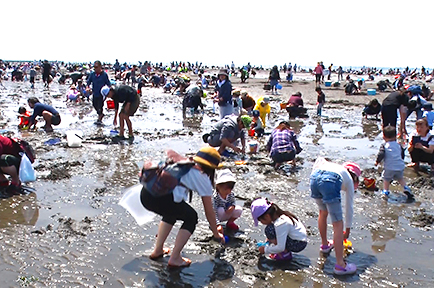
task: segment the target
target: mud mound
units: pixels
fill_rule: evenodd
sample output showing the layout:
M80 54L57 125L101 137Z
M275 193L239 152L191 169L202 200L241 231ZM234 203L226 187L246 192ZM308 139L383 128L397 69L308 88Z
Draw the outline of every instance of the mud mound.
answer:
M434 215L431 215L422 210L419 214L414 216L410 219L411 223L411 225L419 227L425 227L432 226L434 223Z
M38 165L35 169L35 170L40 171L48 170L51 172L47 175L42 175L38 177L41 179L45 179L54 181L57 180L67 179L71 178L71 175L72 167L81 166L85 164L79 161L67 161L65 162L60 162L54 163L48 167L43 164Z

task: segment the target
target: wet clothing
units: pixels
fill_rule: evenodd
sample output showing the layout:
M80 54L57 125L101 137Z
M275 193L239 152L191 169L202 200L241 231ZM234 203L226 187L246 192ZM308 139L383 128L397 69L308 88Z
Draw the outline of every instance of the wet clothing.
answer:
M434 163L434 153L428 153L422 150L423 149L414 148L413 149L410 153L411 158L413 163L424 162L422 163L427 163L431 165ZM432 135L429 131L425 137L420 137L422 136L418 135L416 131L415 131L410 134L410 138L413 143L413 146L418 142L422 144L423 146L428 147L432 145L434 145L434 135Z
M99 75L94 72L91 73L87 81L87 85L89 88L91 84L92 86L92 90L93 96L92 103L98 115L101 115L103 112L104 97L101 95L101 88L106 85L110 87L111 83L107 74L103 70Z
M323 158L319 157L314 164L310 179L311 197L318 200L327 207L332 207L327 204L338 203L337 211L341 205L341 189L347 193L345 198L346 202L345 206L346 210L345 215L345 227L350 229L352 225L353 213L354 183L349 171L341 165L327 161ZM341 215L335 215L336 219L342 218L342 210L336 212ZM327 211L331 214L335 214L335 211ZM320 206L320 209L324 210L324 206Z
M384 159L384 171L383 178L387 173L389 171L404 171L405 167L404 158L404 150L401 145L394 141L388 141L390 142L383 143L380 147L379 153L378 153L376 162L379 163Z
M188 193L189 189L198 193L200 197L213 196L213 188L209 177L204 173L195 168L191 168L188 173L182 176L179 182L183 184L183 186L177 185L172 193L161 197L153 197L150 192L143 188L141 192L141 204L147 209L163 217L161 220L173 226L178 219L184 221L181 228L193 233L198 220L197 212L188 204L185 202L188 198Z
M207 142L210 146L215 147L219 147L222 143L222 139L227 139L231 143L235 142L238 139L245 139L245 130L239 128L237 120L238 116L233 115L231 116L227 116L215 124L212 128L209 136Z
M137 110L140 102L140 98L138 95L136 90L130 86L126 85L120 85L115 87L113 95L113 100L115 105L115 109L118 110L119 108L119 103L124 103L121 112L125 112L125 107L127 103L130 103L130 105L128 113L129 116L133 116Z
M302 149L301 148L297 140L296 135L293 131L285 129L281 130L277 129L274 129L271 134L267 144L267 151L269 151L271 157L275 163L282 163L288 161L294 160L296 154L300 153Z
M301 222L294 219L294 224L289 217L285 215L282 215L270 224L266 226L265 231L268 240L277 240L277 244L270 244L266 245L264 250L265 254L274 254L284 252L299 252L305 249L307 245L307 234L306 229Z
M50 112L53 115L51 120L51 124L54 125L59 125L61 121L60 115L59 115L58 111L51 106L49 105L37 102L34 106L33 109L33 113L30 119L31 124L35 123L35 118L38 116L42 116L43 112L46 111Z
M397 123L397 111L400 107L402 105L407 106L409 101L409 100L408 96L404 93L403 95L401 92L397 91L390 94L383 100L381 114L382 112L383 127L387 127L389 125L396 127Z

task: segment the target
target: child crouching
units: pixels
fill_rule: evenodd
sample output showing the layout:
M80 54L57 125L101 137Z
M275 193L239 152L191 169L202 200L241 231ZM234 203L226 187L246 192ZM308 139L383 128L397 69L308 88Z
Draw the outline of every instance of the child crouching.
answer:
M214 203L214 209L216 214L217 226L218 230L222 233L222 226L219 222L227 221L226 228L234 231L238 231L239 229L238 225L235 224L234 221L241 216L242 211L242 207L235 205L235 199L234 195L232 191L236 182L235 177L229 169L225 169L217 172L216 186L216 190L213 195Z
M264 246L259 247L259 252L262 254L271 254L270 257L276 260L288 260L292 259L292 252L299 252L305 249L307 245L307 234L304 226L295 215L287 211L283 211L275 204L270 202L263 198L259 198L252 202L251 207L252 216L256 227L259 221L266 226L265 231L268 243Z

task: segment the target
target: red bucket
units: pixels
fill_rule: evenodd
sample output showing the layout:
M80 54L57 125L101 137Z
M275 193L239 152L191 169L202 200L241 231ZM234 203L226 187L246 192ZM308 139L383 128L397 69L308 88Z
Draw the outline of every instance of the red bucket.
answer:
M107 109L115 109L115 104L113 100L108 100L106 101L107 105Z

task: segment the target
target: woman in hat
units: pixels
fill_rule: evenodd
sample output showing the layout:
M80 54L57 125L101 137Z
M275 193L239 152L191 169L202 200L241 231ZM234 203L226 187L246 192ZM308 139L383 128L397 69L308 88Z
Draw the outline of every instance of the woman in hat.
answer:
M349 237L352 224L353 212L353 203L354 191L358 186L361 173L360 167L356 163L350 162L343 163L342 165L330 162L319 156L314 165L310 179L311 198L314 198L319 208L318 226L321 237L321 242L320 251L323 253L329 253L333 248L335 249L336 261L334 273L338 275L354 274L357 268L355 264L345 262L343 258L343 240ZM329 214L331 217L333 228L333 242L327 240L327 218ZM346 192L345 232L344 229L341 201L341 190Z
M164 247L164 243L177 220L182 220L183 222L175 240L175 244L168 262L168 267L186 267L191 264L191 260L180 256L183 248L194 231L198 220L197 212L186 202L189 190L195 191L201 196L205 214L215 239L224 242L223 234L218 231L216 221L212 198L213 192L215 170L220 164L220 155L213 147L204 147L199 150L193 158L194 166L183 176L179 180L180 185L176 186L172 193L159 197L154 197L150 192L143 188L141 192L141 203L147 209L163 217L159 226L154 250L149 257L153 260L155 260L170 252L169 248ZM172 155L168 153L168 157L173 159L179 161L181 157L173 151L169 151Z
M221 70L218 74L218 79L215 88L215 92L217 93L216 100L214 100L218 103L220 112L220 118L223 119L226 115L230 115L233 113L232 92L232 86L227 74L226 70Z

